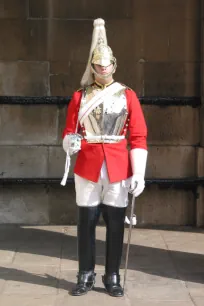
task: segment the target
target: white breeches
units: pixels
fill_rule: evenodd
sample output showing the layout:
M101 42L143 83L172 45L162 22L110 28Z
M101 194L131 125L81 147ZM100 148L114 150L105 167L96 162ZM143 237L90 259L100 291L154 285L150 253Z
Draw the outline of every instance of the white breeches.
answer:
M110 183L109 180L105 161L102 166L99 179L97 183L90 181L79 176L75 174L75 179L76 201L77 205L80 206L87 207L92 206L96 206L102 203L108 205L118 207L126 207L128 204L128 186L130 183L130 179L114 183Z

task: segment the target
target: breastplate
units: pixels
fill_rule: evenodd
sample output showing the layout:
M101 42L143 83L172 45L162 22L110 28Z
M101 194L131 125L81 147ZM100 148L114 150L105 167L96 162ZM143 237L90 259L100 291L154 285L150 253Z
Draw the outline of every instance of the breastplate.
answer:
M97 106L85 119L83 124L84 124L85 135L89 138L92 136L117 136L121 135L128 113L127 110L127 102L125 93L125 89L122 90L113 95L107 96L102 101L102 103ZM92 85L93 86L88 87L83 100L83 105L91 100L98 92L102 90L96 86ZM93 142L99 142L98 140Z

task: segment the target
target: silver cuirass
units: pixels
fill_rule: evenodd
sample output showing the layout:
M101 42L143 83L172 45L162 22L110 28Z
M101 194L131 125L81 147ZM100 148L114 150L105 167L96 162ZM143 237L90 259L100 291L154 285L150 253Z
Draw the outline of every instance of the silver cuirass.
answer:
M83 125L85 136L88 142L96 143L101 142L111 143L120 141L125 136L121 136L128 114L127 109L127 104L125 92L125 88L116 93L112 95L105 96L101 103L84 119ZM85 92L82 101L81 108L86 103L87 103L99 92L103 89L94 84L94 85L88 87Z

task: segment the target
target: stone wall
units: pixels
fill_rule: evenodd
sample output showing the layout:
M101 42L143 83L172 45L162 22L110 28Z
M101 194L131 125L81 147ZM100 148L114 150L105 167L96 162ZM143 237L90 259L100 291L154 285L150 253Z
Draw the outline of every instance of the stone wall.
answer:
M150 0L104 1L28 0L0 0L0 95L41 96L70 96L77 89L86 64L91 40L93 19L100 17L106 19L108 40L118 61L118 68L115 78L133 88L139 96L200 96L201 31L200 0ZM66 107L42 105L0 105L0 150L1 154L0 171L1 177L61 177L63 173L65 156L61 148L61 134L65 121ZM143 106L149 132L148 138L149 150L147 178L180 178L201 176L203 150L199 145L203 143L201 116L200 109L187 106L171 106L167 107L151 106ZM76 211L73 184L64 188L60 186L28 185L1 186L0 205L0 223L49 224L76 223ZM196 207L202 207L202 187L199 192L201 196L199 202L192 191L169 189L161 189L157 186L150 186L137 202L137 211L139 224L193 225L204 222L203 216L198 223L198 214Z
M78 86L87 60L92 34L92 18L103 17L107 22L107 30L108 40L118 60L117 78L131 87L140 95L151 95L192 96L200 94L200 11L199 0L144 0L110 1L104 0L99 3L94 0L85 1L47 0L0 0L0 68L1 78L0 91L2 95L70 95Z
M203 76L204 68L203 62L204 62L204 13L204 0L201 0L201 6L200 4L201 12L201 48L200 46L201 54L201 89L200 91L201 95L201 99L202 105L200 111L200 145L198 149L197 168L197 173L198 177L204 177L204 80ZM198 191L198 195L196 209L196 220L197 226L204 226L204 189L203 187L199 187Z

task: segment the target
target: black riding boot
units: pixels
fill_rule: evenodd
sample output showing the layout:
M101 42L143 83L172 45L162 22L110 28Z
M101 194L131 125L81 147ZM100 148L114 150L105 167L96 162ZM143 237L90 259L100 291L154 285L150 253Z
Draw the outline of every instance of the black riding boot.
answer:
M72 295L75 296L80 296L85 294L93 288L95 283L95 276L96 274L92 271L85 271L83 272L79 272L77 276L77 283L75 287L72 291Z
M77 228L78 242L78 250L79 272L77 277L78 281L76 287L72 291L72 295L79 296L85 294L94 287L95 279L95 275L94 271L95 265L95 233L96 225L98 221L100 214L100 209L99 205L94 207L78 207L78 224Z
M124 223L126 208L122 208L114 207L106 205L102 205L102 212L105 223L107 228L106 235L106 260L105 275L101 278L107 291L111 296L118 297L122 297L124 294L123 290L120 284L120 279L119 270L121 261L123 244L124 230Z

